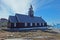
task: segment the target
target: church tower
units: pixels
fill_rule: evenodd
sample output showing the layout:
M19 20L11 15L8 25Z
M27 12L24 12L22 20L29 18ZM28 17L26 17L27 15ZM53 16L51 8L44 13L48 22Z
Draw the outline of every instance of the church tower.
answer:
M34 13L32 5L31 4L28 12L28 14L30 17L34 17Z

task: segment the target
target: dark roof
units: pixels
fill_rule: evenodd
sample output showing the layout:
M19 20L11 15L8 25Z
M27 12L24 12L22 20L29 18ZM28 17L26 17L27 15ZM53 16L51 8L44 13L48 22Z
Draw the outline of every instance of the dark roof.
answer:
M10 22L15 23L20 22L25 23L23 22L32 23L47 23L40 17L31 17L27 15L17 14L14 16L9 16L9 18Z
M23 22L34 23L47 23L40 17L31 17L27 15L18 14L14 15L17 17L18 22L22 22L25 23Z
M16 23L17 21L16 17L14 16L9 16L9 21L12 23Z

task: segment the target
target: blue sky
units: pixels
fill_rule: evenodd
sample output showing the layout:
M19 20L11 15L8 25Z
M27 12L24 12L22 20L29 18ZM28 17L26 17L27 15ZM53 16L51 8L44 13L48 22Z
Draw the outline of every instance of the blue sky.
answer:
M41 17L47 22L49 23L47 24L55 24L60 23L60 0L0 0L0 18L8 18L9 15L15 15L15 13L24 14L28 14L28 10L31 3L33 6L33 8L35 16L37 16Z

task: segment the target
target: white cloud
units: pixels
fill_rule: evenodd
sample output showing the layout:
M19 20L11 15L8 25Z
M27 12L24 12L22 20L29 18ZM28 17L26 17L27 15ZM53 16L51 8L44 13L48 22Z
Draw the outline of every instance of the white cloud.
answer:
M29 5L30 1L28 0L3 0L4 3L13 9L15 13L19 13L24 14L27 12Z
M39 2L38 0L0 0L0 14L3 15L4 18L5 16L14 15L15 13L26 14L28 13L28 8L29 8L30 4L33 4L34 10L35 10L40 7L40 8L43 8L43 7L45 8L44 5L48 4L49 3L52 2L53 0L40 0ZM0 19L2 16L0 16ZM37 1L38 1L38 2ZM35 2L35 3L34 2ZM37 2L37 3L36 2ZM47 7L47 6L46 6Z
M28 0L0 0L0 19L1 17L8 18L9 15L14 15L15 13L26 14L28 12L28 8L29 8L31 0L30 1Z
M13 10L9 7L3 2L0 0L0 18L8 18L8 16L13 14Z

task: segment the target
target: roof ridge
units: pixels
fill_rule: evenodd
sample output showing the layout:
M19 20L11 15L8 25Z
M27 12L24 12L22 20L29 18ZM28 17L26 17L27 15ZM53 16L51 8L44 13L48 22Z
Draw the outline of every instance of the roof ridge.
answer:
M14 15L26 15L24 14L17 14L17 13ZM26 16L28 16L27 14Z

